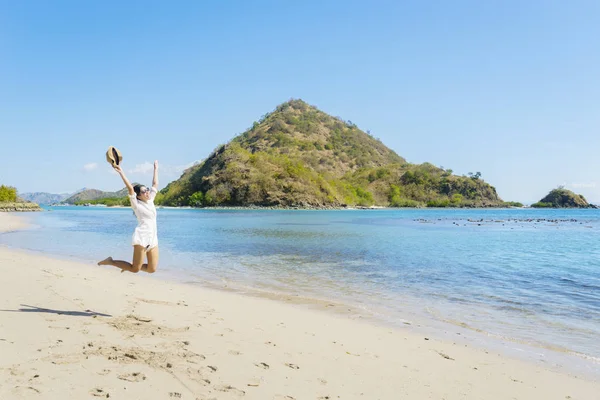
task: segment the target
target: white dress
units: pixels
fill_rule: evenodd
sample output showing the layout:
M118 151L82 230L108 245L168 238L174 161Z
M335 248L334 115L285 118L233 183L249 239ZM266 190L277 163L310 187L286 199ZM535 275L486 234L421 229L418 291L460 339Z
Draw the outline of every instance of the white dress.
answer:
M150 191L149 200L145 202L138 200L135 193L129 196L130 200L131 206L138 220L138 225L135 230L132 237L132 245L141 245L147 251L158 245L156 217L157 213L154 202L157 192L156 188L151 188Z

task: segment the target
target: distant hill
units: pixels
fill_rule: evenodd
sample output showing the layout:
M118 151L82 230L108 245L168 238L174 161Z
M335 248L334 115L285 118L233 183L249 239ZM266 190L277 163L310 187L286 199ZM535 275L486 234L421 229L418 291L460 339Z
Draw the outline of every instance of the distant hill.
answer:
M333 117L300 100L293 100L282 104L228 143L219 147L202 162L186 170L179 179L166 186L157 197L156 204L203 206L282 206L286 207L405 206L475 206L504 206L495 189L480 178L480 173L463 176L453 175L451 170L442 169L428 163L411 164L368 133L363 132L352 122Z
M124 188L116 192L111 192L103 191L96 189L86 189L79 192L71 196L61 202L67 204L74 204L78 202L95 200L102 199L113 199L126 197L128 194L127 188ZM132 184L135 185L135 183Z
M72 193L54 194L43 192L34 192L32 193L24 193L20 194L20 197L27 201L34 202L40 204L52 204L59 203L73 195Z
M588 203L584 196L575 193L560 186L559 188L551 190L548 194L538 202L531 205L531 207L540 208L598 208L595 206Z

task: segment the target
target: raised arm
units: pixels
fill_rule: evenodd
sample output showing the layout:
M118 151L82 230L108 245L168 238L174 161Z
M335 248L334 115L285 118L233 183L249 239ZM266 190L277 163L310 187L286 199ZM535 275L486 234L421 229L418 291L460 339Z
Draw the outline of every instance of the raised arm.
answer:
M153 178L152 187L158 190L158 161L155 161L154 164L154 173Z
M128 190L128 192L130 196L134 194L135 192L133 187L125 175L123 171L120 166L116 165L118 166L113 166L113 167L115 170L121 177L124 183Z

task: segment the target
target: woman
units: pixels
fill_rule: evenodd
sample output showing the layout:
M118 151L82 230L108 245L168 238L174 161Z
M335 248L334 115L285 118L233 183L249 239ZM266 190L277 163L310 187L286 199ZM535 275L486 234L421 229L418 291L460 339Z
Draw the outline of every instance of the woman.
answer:
M112 166L121 177L128 190L131 206L138 220L138 224L132 237L133 253L133 263L120 260L113 260L111 256L98 263L98 265L111 265L121 269L122 272L127 271L135 273L142 271L150 273L154 273L157 268L159 256L156 217L157 213L154 203L154 199L157 193L158 179L158 161L155 161L152 188L149 189L142 185L138 185L132 186L119 165ZM147 258L147 263L143 263L144 253Z

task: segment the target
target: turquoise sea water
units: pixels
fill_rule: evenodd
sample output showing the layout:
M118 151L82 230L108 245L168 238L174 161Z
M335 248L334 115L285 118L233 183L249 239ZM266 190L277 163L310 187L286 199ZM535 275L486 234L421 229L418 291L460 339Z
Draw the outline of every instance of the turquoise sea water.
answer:
M597 368L600 350L600 210L552 210L518 209L453 210L437 209L314 211L159 209L158 220L161 255L160 271L183 281L226 282L241 286L318 298L339 300L370 312L389 324L422 323L438 327L443 332L462 330L475 335L506 339L516 347L526 343L544 354L551 348L564 354L575 353L592 369ZM38 251L95 262L108 256L131 259L131 235L136 223L132 210L88 207L55 207L44 213L22 214L35 226L29 230L0 234L0 245Z

